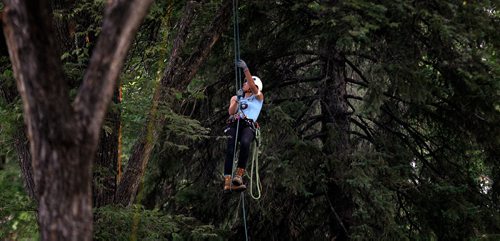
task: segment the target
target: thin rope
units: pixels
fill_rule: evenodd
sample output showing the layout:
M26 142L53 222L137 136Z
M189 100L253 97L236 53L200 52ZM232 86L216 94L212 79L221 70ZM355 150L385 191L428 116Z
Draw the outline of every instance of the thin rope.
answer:
M245 201L244 193L242 192L240 196L240 199L242 203L243 220L244 224L245 235L246 241L248 241L248 232L246 218Z
M235 84L236 89L236 93L240 89L242 84L241 81L241 70L238 68L237 63L240 59L240 49L239 28L239 22L238 17L239 19L238 12L238 0L233 0L233 17L234 15L233 21L234 29L233 27L234 43L235 58L234 60L235 76L236 86Z

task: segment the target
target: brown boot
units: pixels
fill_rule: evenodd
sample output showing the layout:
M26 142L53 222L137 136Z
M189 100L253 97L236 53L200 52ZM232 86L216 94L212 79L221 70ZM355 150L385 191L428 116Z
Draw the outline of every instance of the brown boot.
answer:
M223 193L225 193L226 194L231 192L231 176L229 175L225 175L224 178L224 184Z
M243 183L243 176L245 172L245 169L241 168L237 168L236 172L232 181L233 186L235 186L231 189L238 191L242 191L246 190L246 186Z
M230 175L226 175L225 177L224 175L224 185L223 192L224 194L228 194L234 191L235 192L240 192L246 190L246 186L244 185L235 185L231 183L231 177Z

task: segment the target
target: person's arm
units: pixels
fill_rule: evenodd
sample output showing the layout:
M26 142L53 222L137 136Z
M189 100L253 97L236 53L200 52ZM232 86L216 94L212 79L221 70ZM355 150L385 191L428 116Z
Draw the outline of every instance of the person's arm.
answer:
M238 101L237 96L233 96L230 101L230 104L228 110L229 115L233 115L236 114L238 107Z
M244 74L248 84L249 84L250 89L254 95L258 95L259 94L259 90L257 86L256 86L251 74L248 68L248 67L244 69Z
M255 84L255 83L249 70L249 69L246 64L243 60L239 60L237 64L238 66L239 67L243 69L245 77L246 80L249 85L250 89L252 92L257 98L258 99L262 101L263 99L263 95L262 93Z

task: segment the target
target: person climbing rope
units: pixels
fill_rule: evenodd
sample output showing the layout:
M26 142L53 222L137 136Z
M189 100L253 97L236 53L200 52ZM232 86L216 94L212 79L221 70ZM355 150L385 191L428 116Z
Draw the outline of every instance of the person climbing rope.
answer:
M228 110L230 116L228 120L228 126L225 131L228 135L227 148L224 170L224 193L229 193L232 191L240 192L246 190L246 186L243 182L243 177L248 159L251 143L255 137L255 131L258 126L257 122L264 100L264 96L262 92L263 85L261 80L257 76L252 76L246 64L243 60L238 60L236 65L243 70L246 80L243 85L242 90L238 91L239 93L231 98ZM237 142L240 142L240 150L236 172L231 180L232 175L233 161L236 155L234 155Z

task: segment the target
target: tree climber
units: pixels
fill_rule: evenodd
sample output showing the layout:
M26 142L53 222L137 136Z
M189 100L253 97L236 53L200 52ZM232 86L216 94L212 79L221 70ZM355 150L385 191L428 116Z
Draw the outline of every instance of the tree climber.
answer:
M228 120L228 127L225 131L230 138L228 139L226 157L224 168L224 193L228 193L232 191L236 191L240 192L247 189L243 182L243 177L248 159L250 146L255 136L255 129L258 128L257 119L260 113L264 99L263 93L261 92L263 87L262 82L258 77L252 76L246 64L243 60L238 60L237 66L243 69L246 81L244 83L242 89L243 93L236 95L231 98L228 111L230 116ZM233 179L231 179L233 164L234 152L237 144L236 137L240 144L240 152L236 172Z

